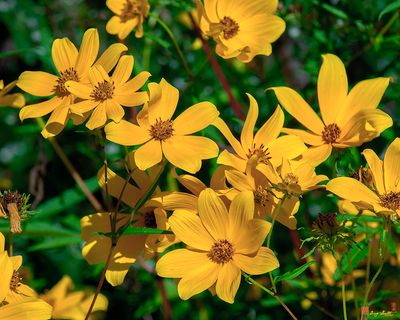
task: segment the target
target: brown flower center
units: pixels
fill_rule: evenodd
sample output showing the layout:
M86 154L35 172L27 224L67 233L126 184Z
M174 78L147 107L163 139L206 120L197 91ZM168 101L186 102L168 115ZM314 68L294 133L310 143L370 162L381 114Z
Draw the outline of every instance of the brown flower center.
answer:
M335 123L331 123L325 127L322 133L322 138L327 144L331 144L336 142L339 137L340 137L341 131L337 124Z
M319 214L317 220L313 223L313 227L314 229L318 229L328 236L332 236L337 233L339 227L337 223L337 214L335 213L331 213L333 214L329 214L323 215L324 214Z
M266 189L260 186L258 186L256 190L256 191L253 192L254 196L254 199L255 203L263 207L265 207L272 201L272 197L270 192Z
M232 244L227 240L223 239L225 240L218 240L218 241L214 243L209 252L207 255L210 260L215 263L220 264L224 264L228 262L232 259L234 253L234 249Z
M157 223L156 218L154 212L155 211L150 211L145 213L144 220L145 227L150 228L157 228Z
M66 89L65 84L66 81L79 81L79 79L78 75L76 71L73 67L70 68L62 72L60 72L60 77L56 80L58 85L54 86L53 91L57 96L62 98L70 95L70 92Z
M173 122L169 120L164 121L160 118L158 119L157 119L155 124L151 125L150 130L150 134L155 140L164 141L173 136L173 130L174 132L173 126Z
M127 0L124 4L124 6L121 12L120 17L121 22L123 23L136 17L142 15L142 7L140 2L139 1L131 0Z
M103 82L99 82L97 86L96 85L90 96L92 98L96 101L101 102L102 102L108 99L112 99L114 92L115 87L113 81L109 81L105 80Z
M298 184L299 180L297 176L292 173L289 173L284 177L283 182L283 183L287 185L294 184Z
M22 279L18 271L13 271L13 274L10 281L10 290L15 291L16 291L19 286L20 286L20 282Z
M258 161L263 163L265 164L269 164L270 162L271 157L269 152L268 147L266 147L262 144L258 147L254 144L252 149L250 149L249 148L247 156L249 160L254 155L257 157Z
M395 211L400 209L400 192L395 192L391 191L391 192L384 194L380 196L380 205L391 210Z
M222 30L224 39L228 40L235 36L239 31L239 26L237 22L229 17L225 16L221 21L222 26Z

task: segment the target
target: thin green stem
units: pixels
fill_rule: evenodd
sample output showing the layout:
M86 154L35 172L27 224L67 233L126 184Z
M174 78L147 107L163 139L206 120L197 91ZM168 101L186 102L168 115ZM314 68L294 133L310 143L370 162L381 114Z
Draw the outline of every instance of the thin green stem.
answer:
M353 298L356 315L356 319L359 319L360 315L360 313L358 303L356 288L354 275L353 274L353 270L351 261L350 252L348 251L346 255L347 255L347 257L349 268L349 273L351 281L352 290L354 295L354 298Z
M342 292L342 300L343 316L344 320L347 320L347 315L346 300L346 296L345 279L343 270L341 266L340 261L335 250L331 250L332 253L336 261L339 272L340 272L342 285L341 284Z
M297 318L289 308L283 301L276 292L273 292L265 287L261 284L252 278L247 274L242 272L242 274L248 282L252 283L276 299L288 313L291 317L292 319L297 320Z

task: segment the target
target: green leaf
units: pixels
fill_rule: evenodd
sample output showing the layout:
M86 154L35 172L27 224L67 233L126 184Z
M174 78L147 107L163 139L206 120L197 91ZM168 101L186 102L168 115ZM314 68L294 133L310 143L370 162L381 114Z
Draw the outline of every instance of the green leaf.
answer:
M380 20L383 16L384 15L391 12L396 10L400 8L400 0L398 0L393 2L384 8L379 15L378 19Z
M368 254L368 246L365 242L361 242L354 245L353 245L349 252L350 256L351 268L351 270L354 270L358 265ZM350 272L350 266L348 262L347 252L346 254L345 254L341 257L341 261L340 262L344 273L347 274ZM334 274L333 277L336 281L340 279L340 273L338 269L336 269Z
M285 273L282 275L278 276L274 278L274 282L275 284L278 282L286 280L291 280L298 277L300 275L307 269L308 269L310 265L314 264L316 262L313 260L311 261L309 261L301 266L295 269Z
M348 19L348 15L343 11L325 3L321 5L322 8L339 18L346 20Z
M54 249L67 246L68 245L74 245L79 243L83 241L82 240L80 236L69 236L71 237L50 238L47 239L43 241L38 244L32 246L27 250L30 252L43 250Z
M172 234L172 231L166 230L161 230L152 228L148 228L142 227L144 228L126 228L123 233L123 235L131 235L150 234Z

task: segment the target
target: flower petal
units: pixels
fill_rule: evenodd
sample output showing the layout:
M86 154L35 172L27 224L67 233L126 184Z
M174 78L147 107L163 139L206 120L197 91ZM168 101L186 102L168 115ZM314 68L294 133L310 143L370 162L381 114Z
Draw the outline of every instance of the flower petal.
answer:
M173 214L168 221L174 234L183 242L189 246L193 248L202 250L208 252L211 248L214 242L214 240L204 226L199 216L189 211L182 210Z
M311 165L315 167L317 166L326 160L330 155L332 151L332 146L329 144L325 144L315 147L308 148L302 155L302 160L309 163Z
M163 153L168 161L177 167L182 169L190 173L195 173L201 169L201 160L213 158L217 156L219 150L217 144L209 138L197 136L172 136L172 137L162 142Z
M149 131L143 128L122 119L118 124L116 123L110 123L106 125L104 129L106 134L106 138L111 141L118 144L129 146L141 144L146 142L150 140L151 138Z
M252 191L248 190L240 193L233 199L229 208L229 216L228 214L229 221L227 237L231 239L237 236L240 232L243 227L247 225L248 221L253 219L254 215L254 196Z
M145 170L153 166L162 161L163 155L160 141L153 139L151 139L135 151L135 156L134 156L137 167L141 170Z
M238 170L226 170L225 173L226 178L230 185L236 189L240 191L244 191L248 190L248 191L256 189L254 179L252 176L244 174L244 173Z
M10 283L13 273L13 266L11 261L6 251L2 251L4 252L0 252L0 264L2 268L2 274L0 284L0 301L3 301L7 295L10 289Z
M345 67L342 61L336 56L332 54L322 55L323 61L318 78L318 99L322 118L326 125L333 123L336 123L336 117L338 113L343 106L348 93L348 82Z
M151 75L150 73L146 71L142 71L132 79L127 82L119 87L120 88L116 88L116 92L118 92L118 94L128 94L132 92L138 91L139 89L143 87L146 82Z
M26 92L36 96L49 96L54 94L54 88L57 84L58 77L54 75L45 72L37 71L25 71L20 75L18 79L17 86Z
M86 122L86 126L89 130L93 130L97 128L101 127L106 123L107 119L106 109L106 105L104 102L100 102L96 107L92 113L87 123Z
M386 193L391 191L396 192L400 192L400 160L399 162L400 156L400 138L396 138L389 146L386 151L385 156L383 162L383 168Z
M120 58L121 54L127 51L128 51L128 49L124 44L120 43L116 43L111 45L110 45L99 58L95 63L94 65L98 65L102 66L104 70L108 73L114 68Z
M379 194L383 194L386 193L385 185L384 180L384 172L382 159L381 161L374 151L370 149L365 149L362 153L366 160L371 171L374 181L374 183Z
M320 135L324 129L324 124L315 112L301 96L297 92L290 88L286 87L275 87L271 88L275 93L275 94L280 103L286 110L289 113L299 122L308 129L315 133L315 134Z
M236 253L245 254L253 254L259 250L271 228L271 223L262 219L255 218L255 219L250 220L243 224L236 235L232 235L232 241L235 247ZM250 213L254 214L254 211Z
M120 93L119 89L115 94L113 98L114 99L123 106L132 107L143 105L144 103L148 102L149 98L147 92L132 92L125 94L120 94Z
M197 132L204 129L215 121L219 114L219 112L213 104L209 102L201 102L192 106L187 109L176 118L173 122L174 133L178 135L185 135Z
M254 130L255 126L258 116L258 110L259 110L257 101L254 98L254 97L249 94L247 94L250 103L249 108L249 110L246 117L241 134L241 144L244 150L252 150L253 148L253 144Z
M230 303L234 303L234 299L241 282L241 273L239 268L233 263L226 263L220 268L219 272L216 285L216 293L219 298L226 302Z
M85 75L93 64L98 54L99 48L99 35L97 29L91 28L84 33L78 56L76 62L76 69L79 75Z
M167 253L158 260L155 268L158 275L162 277L177 278L181 278L190 273L199 266L210 263L210 260L207 256L207 252L198 252L186 249L178 249Z
M317 135L308 131L299 129L295 129L283 128L281 131L290 135L295 135L300 137L304 142L305 143L312 146L319 146L326 143L322 140L322 135Z
M0 309L0 319L17 320L37 320L50 319L52 316L52 312L53 308L47 303L40 299L28 298L21 301L11 303L4 305Z
M20 110L19 115L19 116L22 122L26 119L31 118L35 118L43 116L51 112L56 108L62 104L67 102L67 100L58 98L59 97L54 97L49 100L39 103L26 106Z
M118 63L111 77L114 82L116 87L120 86L122 84L126 83L130 77L132 73L134 62L134 57L131 55L125 55L120 58Z
M122 0L107 0L106 3L107 7L115 14L117 15L121 15L122 11L124 7L124 3L126 3Z
M149 120L150 123L155 123L157 119L165 120L171 120L176 108L179 98L179 93L178 89L171 85L164 79L162 79L159 84L155 83L150 83L148 86L150 93L150 99L148 104Z
M271 162L276 165L281 164L282 158L289 159L293 159L299 156L305 152L307 148L300 137L292 135L286 135L278 138L270 143L268 147L269 155L271 158Z
M56 68L59 73L64 72L71 68L75 68L75 64L78 54L78 52L74 44L67 38L58 39L54 40L52 47L52 58Z
M117 123L121 121L125 114L125 112L121 105L116 101L113 99L109 99L105 101L104 102L106 106L106 110L107 118L112 120Z
M231 131L227 125L221 118L217 118L212 124L214 126L218 129L227 140L232 147L236 153L240 157L244 159L247 158L246 153L241 144L233 135Z
M74 81L67 81L65 84L66 89L71 93L78 97L82 98L83 99L87 99L89 100L93 98L91 96L92 92L92 87L91 87L88 85L84 84Z
M251 275L257 275L266 273L271 271L279 267L279 262L273 252L269 248L265 247L261 247L255 256L251 256L240 254L235 254L233 257L234 263L242 270L247 273Z
M284 121L284 116L283 112L279 105L273 114L261 128L257 132L254 138L254 145L259 146L262 144L266 145L275 140L279 135L282 130Z
M226 150L223 150L220 154L217 160L217 164L222 164L236 169L242 172L244 172L246 169L247 160L245 160L231 153Z

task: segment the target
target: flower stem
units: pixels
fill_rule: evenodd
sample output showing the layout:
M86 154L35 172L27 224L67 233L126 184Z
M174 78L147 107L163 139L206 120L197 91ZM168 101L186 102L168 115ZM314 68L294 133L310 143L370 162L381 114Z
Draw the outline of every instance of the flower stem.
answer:
M347 258L349 267L349 273L351 281L352 290L354 295L353 300L354 300L354 304L356 315L356 319L359 319L360 315L356 290L355 279L353 274L353 270L351 260L350 253L348 250L347 254Z
M346 300L346 296L345 279L343 270L341 266L340 261L335 250L331 250L332 254L334 257L337 264L337 267L340 273L341 278L342 282L341 288L342 290L342 301L343 315L343 319L346 320L347 320L347 315Z
M275 298L282 306L288 313L291 317L292 319L297 320L297 318L289 308L283 301L276 292L273 292L265 287L261 284L252 278L247 274L242 272L242 274L246 279L246 280L255 285L267 293Z

